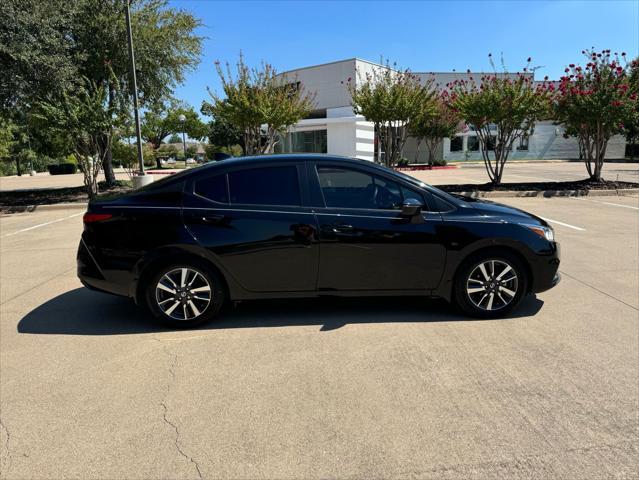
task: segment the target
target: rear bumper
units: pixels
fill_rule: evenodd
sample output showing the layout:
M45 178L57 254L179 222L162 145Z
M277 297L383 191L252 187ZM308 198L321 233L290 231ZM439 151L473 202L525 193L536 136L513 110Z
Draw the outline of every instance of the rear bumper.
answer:
M77 265L77 275L83 285L92 290L123 296L128 296L127 293L122 291L122 286L115 282L109 281L108 277L103 271L83 239L81 239L79 245L76 259Z

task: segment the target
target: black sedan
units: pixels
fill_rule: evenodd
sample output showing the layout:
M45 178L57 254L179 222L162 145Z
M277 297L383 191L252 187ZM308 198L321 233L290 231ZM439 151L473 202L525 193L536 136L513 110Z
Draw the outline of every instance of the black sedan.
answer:
M452 300L468 315L484 318L503 316L514 309L526 294L545 291L558 283L559 249L552 229L544 220L523 211L495 203L453 196L405 175L365 161L325 155L280 155L231 159L182 172L129 194L91 202L84 217L84 229L77 257L79 278L86 287L132 298L147 306L157 318L174 326L188 327L213 319L226 302L279 297L418 295Z

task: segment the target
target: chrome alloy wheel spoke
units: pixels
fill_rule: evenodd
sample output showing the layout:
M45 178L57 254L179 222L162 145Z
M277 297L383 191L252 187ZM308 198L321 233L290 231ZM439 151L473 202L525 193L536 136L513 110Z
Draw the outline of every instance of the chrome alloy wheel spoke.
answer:
M167 272L161 277L156 286L156 302L159 309L165 314L173 319L182 321L191 320L201 315L207 310L212 299L212 289L206 277L196 270L186 267L182 267Z
M518 290L518 279L517 274L513 267L504 261L496 259L490 259L484 261L475 267L471 272L467 280L466 289L468 297L475 306L483 310L490 311L502 309L512 302L516 295Z

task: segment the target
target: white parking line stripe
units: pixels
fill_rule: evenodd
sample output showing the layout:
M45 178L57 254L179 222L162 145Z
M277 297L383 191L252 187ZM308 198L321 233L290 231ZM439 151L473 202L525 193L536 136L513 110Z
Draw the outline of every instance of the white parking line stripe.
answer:
M639 210L639 207L632 206L620 204L609 202L595 200L576 197L569 197L577 200L588 201L596 203L608 205L637 210Z
M543 217L539 217L541 218L548 222L553 223L567 227L573 229L580 231L585 231L585 229L583 228L572 225L566 223L551 219Z
M82 212L74 214L65 217L47 222L26 228L2 236L2 238L11 236L28 231L56 223L72 218L79 216L84 214L86 212Z

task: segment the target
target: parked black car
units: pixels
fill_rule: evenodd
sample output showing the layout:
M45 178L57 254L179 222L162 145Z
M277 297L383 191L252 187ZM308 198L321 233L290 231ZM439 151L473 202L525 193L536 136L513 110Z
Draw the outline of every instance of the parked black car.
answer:
M279 155L231 159L184 171L129 194L91 202L84 217L84 230L77 255L79 279L89 288L125 296L146 305L157 318L176 326L192 326L216 317L225 302L276 297L418 295L443 298L456 303L467 315L488 318L506 315L529 293L545 291L558 283L559 248L552 229L544 220L520 210L495 203L453 196L405 175L365 161L325 155Z

